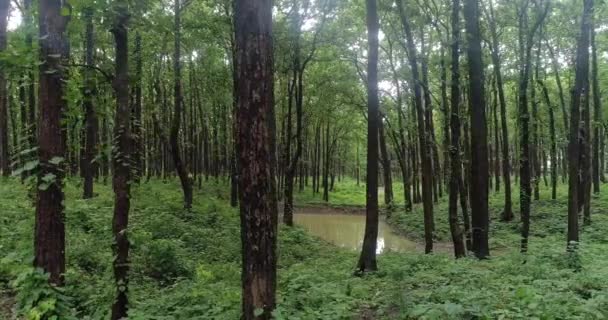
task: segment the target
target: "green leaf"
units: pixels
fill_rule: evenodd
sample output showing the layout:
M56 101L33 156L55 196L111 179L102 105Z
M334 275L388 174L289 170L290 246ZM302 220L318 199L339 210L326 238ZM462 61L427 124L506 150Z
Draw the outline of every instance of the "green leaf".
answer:
M264 312L264 309L262 308L256 308L254 311L254 316L257 317L261 316Z
M33 160L26 163L23 168L24 171L30 171L37 167L39 163L39 161L37 160Z
M56 165L58 165L65 160L63 157L56 156L54 157L48 161L50 163Z
M65 6L61 8L60 14L63 16L70 16L71 13L69 8Z
M52 173L48 173L42 177L41 180L48 183L53 183L55 181L56 177L56 175Z

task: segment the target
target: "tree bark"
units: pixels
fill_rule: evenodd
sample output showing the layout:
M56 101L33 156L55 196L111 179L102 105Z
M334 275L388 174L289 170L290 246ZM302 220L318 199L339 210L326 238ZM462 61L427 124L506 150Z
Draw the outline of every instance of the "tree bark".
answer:
M376 0L366 0L366 17L368 41L367 89L368 125L367 136L366 212L366 219L365 230L362 249L357 268L359 272L373 271L377 270L376 254L378 230L379 219L378 206L378 148L379 126L380 119L379 112L378 81L378 52L379 42L378 38L379 30L379 23Z
M65 268L65 231L63 205L64 196L63 189L63 172L66 150L66 136L63 132L62 124L63 112L67 103L64 98L66 74L63 64L67 61L69 54L68 38L66 32L69 16L62 15L62 7L60 1L48 0L41 0L39 8L39 50L40 59L43 63L39 67L39 96L41 117L39 117L39 154L40 170L38 178L38 193L36 211L35 234L35 256L34 265L42 269L50 274L49 282L56 285L63 285ZM45 182L46 178L51 178L51 183Z
M183 99L181 81L181 9L180 0L175 0L174 5L174 31L175 35L174 52L174 111L169 140L173 162L174 162L175 168L180 180L184 196L184 209L191 209L192 205L192 181L186 165L183 161L180 151L179 140L179 132L181 124L183 104ZM220 161L215 161L216 165Z
M468 47L467 51L469 68L470 96L469 102L470 108L471 134L471 183L470 187L472 218L472 250L478 258L483 259L489 257L488 233L489 223L488 200L488 180L489 176L488 163L487 130L485 112L486 104L483 77L484 72L483 68L481 44L481 36L479 26L479 2L475 0L465 0L464 7L464 13Z
M458 197L459 187L462 175L461 171L460 152L460 118L459 114L460 100L460 90L459 86L460 72L459 62L460 32L460 0L453 0L451 17L452 21L451 70L451 109L450 118L451 142L449 152L450 158L449 207L449 224L454 246L454 253L456 258L464 257L466 253L465 247L463 241L463 233L458 222Z
M569 250L574 250L579 240L579 227L578 220L579 206L583 200L580 193L580 179L581 163L580 154L584 152L581 137L585 137L582 131L581 118L581 106L585 106L589 98L589 47L590 41L589 36L591 28L591 21L593 13L593 0L584 0L583 9L583 13L581 21L581 31L578 38L577 43L575 75L575 81L572 91L572 95L570 113L570 126L568 154L569 179L568 198L568 222L567 243Z
M236 66L238 78L237 85L237 154L239 177L242 254L242 319L270 320L276 304L276 293L277 279L276 275L277 255L276 251L278 214L275 179L275 129L274 120L272 19L272 2L268 0L249 1L245 0L236 0L235 5L235 33L237 52Z
M115 259L113 263L116 291L116 297L113 303L111 320L126 319L128 310L128 287L129 255L128 224L130 205L131 162L132 144L130 125L129 89L128 42L128 22L129 18L128 5L125 1L117 1L114 8L116 13L115 21L111 31L115 39L115 76L113 83L116 99L116 108L114 124L113 167L113 188L115 195L113 223L112 227L114 238L113 246Z
M95 82L93 78L94 54L94 40L93 9L86 9L85 15L86 19L86 26L85 39L86 45L85 62L88 67L85 71L84 78L85 85L84 100L85 118L84 120L86 129L85 132L86 137L81 169L84 180L83 187L83 199L93 198L93 191L94 177L98 166L96 161L94 161L96 155L98 143L98 135L99 127L97 115L93 103L93 98L96 94Z

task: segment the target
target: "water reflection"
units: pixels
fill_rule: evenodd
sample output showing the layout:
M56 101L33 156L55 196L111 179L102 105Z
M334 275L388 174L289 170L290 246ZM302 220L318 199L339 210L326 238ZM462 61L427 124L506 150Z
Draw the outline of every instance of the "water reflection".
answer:
M360 250L362 246L365 227L365 215L357 215L326 213L296 213L294 216L295 223L303 227L313 234L321 238L338 246L355 250ZM387 225L384 221L380 221L377 245L377 253L381 253L389 251L405 252L406 251L413 251L417 248L415 243L405 238L394 233L389 225Z

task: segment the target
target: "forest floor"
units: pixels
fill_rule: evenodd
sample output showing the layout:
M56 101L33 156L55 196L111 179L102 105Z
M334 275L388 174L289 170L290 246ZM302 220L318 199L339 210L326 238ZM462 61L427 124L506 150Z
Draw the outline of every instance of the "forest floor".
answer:
M530 246L529 253L523 257L519 252L519 223L500 223L497 218L502 206L502 193L492 192L490 202L492 216L490 241L492 250L502 252L485 261L468 258L456 260L449 254L387 253L379 256L379 272L361 277L352 276L359 253L338 248L311 236L299 227L279 227L279 285L277 319L601 319L608 316L608 199L606 192L592 200L593 222L582 230L578 254L565 253L566 205L566 186L561 185L557 200L549 200L548 188L543 188L541 199L533 203ZM228 188L222 183L205 183L202 190L196 192L193 211L183 211L180 189L177 182L153 181L133 188L133 209L130 221L131 259L130 295L131 305L130 319L238 319L240 308L240 244L238 211L228 205ZM59 319L106 319L114 293L111 268L111 221L113 198L110 185L96 184L97 198L79 201L80 188L78 180L67 180L66 188L67 262L66 287L60 292L45 286L44 278L31 270L33 223L33 207L27 188L15 180L0 180L0 291L16 293L9 300L0 298L0 319L14 304L25 319L34 319L38 315L57 315ZM418 241L422 238L422 212L417 206L411 214L403 212L400 186L395 182L396 207L387 221L401 232ZM329 203L333 207L365 205L365 188L351 181L343 181L336 184ZM436 241L448 241L449 237L445 196L436 204ZM323 205L320 193L313 196L310 188L296 195L296 205ZM518 191L514 190L514 209L518 208Z

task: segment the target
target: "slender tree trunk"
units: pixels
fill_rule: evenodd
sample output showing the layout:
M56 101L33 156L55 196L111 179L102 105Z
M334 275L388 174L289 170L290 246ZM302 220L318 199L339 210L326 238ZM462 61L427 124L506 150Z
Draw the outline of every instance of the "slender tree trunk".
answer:
M496 28L496 24L493 6L493 0L489 0L491 16L490 20L490 29L492 41L492 46L491 55L496 82L499 100L501 119L502 151L502 172L504 184L504 189L505 201L504 208L501 214L501 220L506 221L511 221L513 218L511 194L511 183L509 153L509 140L506 109L506 102L503 83L499 53L499 47L498 34Z
M452 239L454 246L454 252L456 259L466 255L465 247L463 241L463 233L458 222L458 198L459 186L461 179L460 144L460 118L459 114L460 100L460 95L459 80L460 76L459 57L460 35L460 0L453 0L451 17L452 21L451 71L452 75L451 82L451 114L450 118L451 140L451 146L449 150L450 157L449 210L449 222Z
M368 34L368 59L367 74L368 120L367 154L366 197L366 219L365 230L362 249L357 268L359 272L373 271L377 270L376 254L378 230L379 219L378 206L378 150L379 124L380 120L379 111L378 82L378 44L379 24L376 0L366 0L366 18Z
M8 116L9 112L8 107L8 97L6 76L3 67L0 71L0 170L3 176L9 176L10 172L9 163L10 165L9 152ZM10 4L10 0L0 0L0 54L5 52L7 45L7 27Z
M551 143L550 147L551 175L551 183L552 193L551 199L556 200L557 178L557 165L559 161L557 157L556 131L555 126L554 106L551 103L547 89L543 81L537 80L542 89L544 98L546 102L548 109L549 119L550 139Z
M384 192L384 199L385 205L391 207L393 202L392 175L391 172L391 161L387 146L385 134L384 125L380 115L378 124L379 132L379 142L383 172Z
M180 0L175 0L174 5L174 29L175 35L174 58L174 112L171 130L169 140L172 156L176 171L179 177L183 191L184 197L184 209L191 209L192 205L192 185L187 166L183 161L180 151L179 142L179 132L181 124L183 100L181 81L181 9Z
M429 144L430 134L426 126L424 117L425 115L422 97L420 77L419 77L416 48L407 16L404 10L402 0L397 1L400 16L406 35L409 62L412 74L412 84L414 88L416 113L417 118L419 145L419 151L421 155L422 167L422 192L424 215L425 243L425 253L431 253L433 249L433 228L434 224L433 211L433 193L432 182L433 178L432 167L432 150Z
M132 130L134 143L133 162L135 166L134 174L135 173L134 178L136 182L139 182L144 173L143 157L144 151L143 136L142 125L143 127L142 110L142 92L143 70L142 47L142 39L140 33L136 31L135 40L135 86L134 90L135 96L132 113Z
M33 67L27 71L28 81L27 88L28 86L28 121L27 119L29 141L31 146L35 146L37 142L36 117L35 77ZM26 31L25 39L26 47L30 50L33 46L33 30L34 28L33 23L32 0L24 0L23 5L24 13L23 20Z
M494 134L494 149L495 151L493 161L494 159L494 165L495 187L495 192L500 192L500 162L499 157L500 150L499 152L500 147L499 136L499 126L497 112L498 107L496 83L494 81L493 92L493 105L492 110L493 114Z
M488 233L489 223L488 200L488 181L489 177L488 162L487 132L485 110L486 105L483 78L483 66L481 44L481 36L479 26L479 3L475 0L464 0L464 10L465 24L468 43L467 50L469 70L470 92L469 106L470 104L471 138L471 181L470 190L471 198L473 251L478 258L483 259L489 256Z
M238 105L237 114L237 155L239 174L239 195L241 222L242 260L242 320L270 320L276 304L277 268L277 254L276 250L278 214L275 179L275 129L273 83L272 5L270 0L249 1L243 0L235 0L235 34L237 53L236 57Z
M592 80L593 102L594 111L593 138L593 154L592 158L593 192L597 194L600 192L600 147L601 125L603 122L602 114L601 97L598 76L598 65L596 37L595 29L592 26L591 35L592 63Z
M329 202L329 177L330 155L330 121L327 121L324 138L325 138L325 142L323 147L324 151L323 158L323 199L325 202Z
M57 1L41 0L39 8L39 57L42 62L39 67L39 91L40 111L41 115L39 125L39 155L40 169L38 179L38 193L36 209L35 230L35 254L34 265L42 269L50 275L49 281L56 285L63 285L65 269L65 231L63 205L64 196L63 189L63 183L66 149L66 137L63 131L62 124L63 112L67 103L64 99L66 72L63 66L69 55L69 49L66 31L69 17L62 15L61 3ZM44 181L47 177L52 177L52 181Z
M581 119L581 106L584 107L588 101L589 95L589 47L590 41L589 36L591 28L591 21L593 13L593 0L584 0L584 7L581 22L581 31L577 41L575 81L572 91L571 107L570 112L570 137L568 151L569 181L568 196L568 222L567 243L569 250L574 250L579 239L579 226L578 221L579 205L585 200L580 195L580 182L579 173L581 169L580 153L584 152L581 138L582 134Z
M94 43L93 10L87 8L85 13L86 19L86 30L85 39L86 45L85 64L89 67L85 72L85 84L84 103L86 135L85 142L85 149L83 155L81 171L84 179L83 188L83 198L85 199L93 197L93 192L94 176L97 169L97 161L94 161L96 155L98 143L98 135L99 127L97 115L93 103L93 98L96 94L96 90L93 75L94 71L90 69L94 64Z

